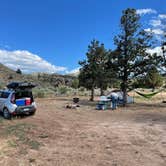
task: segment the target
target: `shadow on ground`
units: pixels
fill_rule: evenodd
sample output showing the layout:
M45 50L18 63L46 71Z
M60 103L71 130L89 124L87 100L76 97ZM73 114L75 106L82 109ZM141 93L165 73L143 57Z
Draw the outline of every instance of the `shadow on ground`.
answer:
M140 123L146 123L161 124L166 124L166 116L159 113L145 113L141 115L138 115L134 120L135 122Z

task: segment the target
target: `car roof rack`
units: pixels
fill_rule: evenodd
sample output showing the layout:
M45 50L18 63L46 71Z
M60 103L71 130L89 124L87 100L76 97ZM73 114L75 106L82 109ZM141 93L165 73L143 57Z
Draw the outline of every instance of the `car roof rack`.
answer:
M12 82L8 84L7 87L9 89L15 90L20 89L31 89L35 87L36 87L36 85L30 82Z

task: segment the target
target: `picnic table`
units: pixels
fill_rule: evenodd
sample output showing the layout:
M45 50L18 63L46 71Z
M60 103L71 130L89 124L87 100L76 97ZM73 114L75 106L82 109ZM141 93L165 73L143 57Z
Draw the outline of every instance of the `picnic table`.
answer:
M97 110L105 110L109 108L111 108L111 99L106 96L101 96L96 107Z

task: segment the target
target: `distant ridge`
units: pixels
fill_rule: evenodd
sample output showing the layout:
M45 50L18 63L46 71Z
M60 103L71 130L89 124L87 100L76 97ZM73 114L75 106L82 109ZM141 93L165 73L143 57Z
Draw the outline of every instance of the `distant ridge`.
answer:
M0 86L1 88L10 82L17 81L25 82L24 81L35 83L39 85L41 87L46 87L51 86L56 87L60 85L64 85L71 86L72 82L72 80L76 77L72 76L56 74L39 73L31 74L21 74L15 73L17 72L13 70L0 63Z

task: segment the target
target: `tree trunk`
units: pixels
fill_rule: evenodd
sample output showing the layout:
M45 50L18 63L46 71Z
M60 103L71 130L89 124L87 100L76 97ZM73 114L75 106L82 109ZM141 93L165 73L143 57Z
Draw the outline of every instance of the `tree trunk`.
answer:
M153 93L155 91L155 87L153 85L152 90Z
M121 89L122 89L123 95L123 106L126 106L127 102L127 82L125 81L123 81Z
M124 87L123 92L123 106L125 107L127 103L127 87Z
M104 95L104 91L102 87L100 89L100 96L103 96Z
M90 101L94 101L94 87L92 87L91 92L91 94Z

